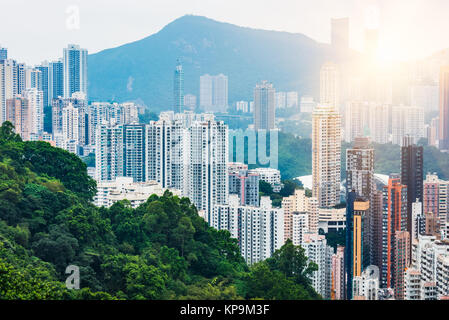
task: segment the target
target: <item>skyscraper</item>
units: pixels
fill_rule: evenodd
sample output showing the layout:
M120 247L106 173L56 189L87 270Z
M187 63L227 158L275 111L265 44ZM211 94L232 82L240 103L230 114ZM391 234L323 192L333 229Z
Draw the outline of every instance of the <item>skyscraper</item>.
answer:
M440 108L439 106L440 113L439 118L440 122L439 129L439 148L442 150L449 150L449 66L445 66L440 68L440 79L439 83L440 91Z
M261 197L260 203L260 207L248 206L242 206L239 202L238 195L230 195L228 204L218 204L214 205L209 224L217 230L228 230L233 238L237 239L240 249L241 254L248 264L253 264L271 257L274 252L281 247L284 243L283 227L284 223L283 218L283 209L279 208L273 208L269 197Z
M74 107L72 103L70 103L62 109L62 136L64 140L74 140L78 144L79 134L79 109Z
M362 198L358 198L354 203L354 210L352 228L353 252L353 277L360 276L362 272L369 264L369 244L367 240L368 238L365 231L366 227L365 226L369 217L370 202L365 200Z
M346 293L345 290L346 285L344 252L346 248L343 246L338 246L336 252L332 257L332 289L331 300L345 300Z
M9 99L13 99L18 93L18 70L16 61L9 59L0 61L0 123L6 120L6 101Z
M24 90L27 88L26 83L26 74L27 66L23 63L18 63L16 64L17 72L16 74L17 78L17 83L16 81L17 89L17 93L19 94L23 94Z
M40 71L40 87L38 87L38 89L43 91L43 98L44 108L50 106L51 104L51 100L49 94L49 63L44 61L41 65L36 66L36 69Z
M63 54L64 96L66 98L70 98L74 92L81 92L85 94L87 101L88 91L87 85L88 83L88 68L87 61L88 53L86 49L82 49L79 45L69 44L68 47L63 49Z
M43 106L43 92L35 88L28 88L30 89L25 89L23 93L23 97L28 100L28 104L30 117L31 120L30 125L31 125L30 130L30 134L39 137L43 132L43 123L44 119Z
M327 245L327 241L324 235L319 235L316 233L309 233L305 234L302 246L305 250L305 254L309 259L311 261L315 262L318 266L318 270L313 272L310 277L314 290L326 299L330 299L332 283L332 259L333 249Z
M134 182L142 182L146 181L146 125L134 123L132 124L126 124L123 126L124 134L123 132L124 155L123 159L124 171L124 176L128 177L132 177Z
M346 150L346 158L347 191L355 191L357 195L368 201L371 205L376 187L374 177L374 149L369 147L369 138L355 138L354 147ZM373 248L373 211L370 205L364 217L363 226L363 238L365 249L364 263L363 267L365 267L372 264Z
M349 18L331 18L331 43L333 48L337 50L345 50L349 49Z
M418 146L413 143L413 138L409 136L404 137L401 149L401 183L407 186L407 211L409 214L407 221L407 230L411 236L413 232L412 224L413 226L412 215L411 217L413 203L416 201L423 202L423 178L424 174L423 159L424 154L422 146ZM411 255L411 246L409 246L409 251L410 249L409 255Z
M371 221L372 225L371 229L372 231L372 264L378 267L380 271L382 264L382 244L383 224L382 226L383 218L383 195L382 191L376 190L373 193L371 208L372 212L372 217Z
M383 188L383 206L382 229L382 259L381 278L382 288L393 288L395 284L395 277L396 273L395 269L396 263L395 247L396 241L396 233L402 231L406 231L407 227L407 186L401 184L399 175L392 175L389 179L388 185Z
M256 87L254 90L254 126L255 130L268 130L275 129L275 90L272 84L266 81L262 81L262 83L256 85Z
M16 95L14 98L6 100L6 104L5 121L9 121L13 124L15 128L15 132L20 135L23 140L30 140L30 136L31 122L28 100L24 98L20 95Z
M428 174L424 182L423 199L423 213L435 213L438 217L439 222L439 226L443 228L448 220L449 189L449 181L440 180L436 174Z
M0 124L2 124L6 119L6 105L5 86L5 67L4 60L0 60Z
M312 158L313 196L317 198L320 207L331 207L340 203L341 162L341 116L335 108L327 105L321 105L314 109L312 117Z
M365 223L370 207L370 202L357 195L357 192L353 191L349 191L347 194L346 219L346 234L345 257L345 262L347 285L346 295L348 300L352 299L353 290L352 286L353 278L356 277L361 276L363 269L366 265L368 244L364 235Z
M324 64L321 68L320 73L320 103L334 108L338 110L339 106L339 77L338 66L333 63L329 62Z
M370 142L368 138L357 137L355 140L353 148L346 149L346 161L347 183L347 191L356 191L358 195L366 199L371 199L372 194L375 190L374 171L374 149L370 146Z
M101 124L97 126L96 133L96 151L95 155L96 167L96 174L95 174L97 181L110 181L114 180L118 177L124 177L124 160L123 125L111 125Z
M227 169L228 157L228 127L221 121L216 121L212 114L195 114L191 113L175 114L171 112L165 112L160 115L159 121L151 121L148 128L147 145L147 180L153 180L161 184L165 188L171 188L181 190L184 196L189 197L206 220L209 221L212 208L216 204L226 204L228 197L228 173Z
M425 137L424 122L424 109L420 107L412 107L406 106L400 105L402 106L393 106L392 109L391 126L392 124L392 140L393 144L401 145L405 136L411 136L417 141L421 138Z
M404 290L405 282L405 270L409 267L410 263L411 248L410 241L410 236L409 232L405 231L399 231L395 233L394 254L394 284L395 300L404 300L405 288Z
M64 68L63 63L60 59L59 61L54 61L49 63L48 78L49 101L51 105L52 99L56 99L59 97L64 97Z
M200 107L206 112L218 112L225 113L228 106L228 77L222 74L214 76L207 74L200 77Z
M174 79L173 94L174 100L173 109L175 113L179 113L183 112L184 104L184 73L183 68L179 60L178 59L177 64L177 65L174 72Z

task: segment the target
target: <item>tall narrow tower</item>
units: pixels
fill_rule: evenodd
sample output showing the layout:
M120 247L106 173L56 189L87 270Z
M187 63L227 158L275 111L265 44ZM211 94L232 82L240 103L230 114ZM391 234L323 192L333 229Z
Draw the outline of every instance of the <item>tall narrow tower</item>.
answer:
M266 80L261 83L256 85L256 87L254 90L254 128L257 130L269 130L275 128L275 90L272 84L267 82Z
M324 64L321 68L320 73L320 103L323 104L328 105L334 108L339 109L339 77L338 66L334 63L329 62Z
M320 105L314 111L312 117L312 164L313 186L313 196L317 198L320 207L332 207L340 203L341 162L341 117L338 111L333 107L326 105Z
M423 147L413 143L413 138L409 136L404 136L401 151L401 183L407 186L407 210L408 214L407 225L407 230L410 236L413 234L412 210L413 204L417 200L422 204L423 202ZM408 246L410 257L411 255L411 246Z
M440 114L439 118L440 122L439 129L439 148L442 150L449 150L449 66L445 66L440 68L440 80L439 84L440 88Z
M183 68L179 60L178 59L177 64L177 65L174 72L174 102L173 109L175 113L179 113L183 112L184 89L184 73Z
M72 94L76 92L81 92L85 94L87 99L88 88L87 87L88 81L87 79L88 75L87 58L88 52L86 49L82 49L79 45L70 44L67 48L64 48L63 53L63 65L64 83L63 81L64 89L64 98L71 98Z

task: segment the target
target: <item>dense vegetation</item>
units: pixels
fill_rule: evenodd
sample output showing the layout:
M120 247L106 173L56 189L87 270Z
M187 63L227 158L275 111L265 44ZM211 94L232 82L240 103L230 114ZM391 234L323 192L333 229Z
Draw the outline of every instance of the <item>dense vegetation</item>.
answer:
M286 180L282 181L283 186L279 193L274 192L272 186L268 183L260 179L259 184L259 196L267 196L271 199L273 207L281 207L282 201L283 198L293 195L296 189L301 189L303 188L301 184L298 180Z
M161 197L153 195L137 209L133 209L127 201L120 202L108 209L95 207L91 202L96 190L95 182L86 174L86 166L78 157L61 149L54 148L44 142L24 142L14 133L12 125L6 121L0 129L0 299L254 299L258 298L275 299L315 299L320 298L311 287L308 277L316 268L315 264L307 262L303 249L289 242L275 253L274 257L249 267L245 263L241 256L235 239L231 239L229 233L208 227L187 198L179 198L167 192ZM67 290L64 285L66 277L65 270L68 265L80 266L81 290Z

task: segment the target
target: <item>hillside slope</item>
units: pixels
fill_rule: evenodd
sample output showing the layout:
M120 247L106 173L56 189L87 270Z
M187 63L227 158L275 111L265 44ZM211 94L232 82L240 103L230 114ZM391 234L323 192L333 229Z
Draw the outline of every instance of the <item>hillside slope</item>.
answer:
M203 73L216 74L223 73L229 77L229 102L252 99L253 88L258 81L267 80L273 82L277 90L282 91L293 90L308 94L317 94L319 82L319 68L325 61L338 59L329 45L321 44L303 35L284 32L258 30L215 21L204 17L188 15L180 18L170 23L157 33L138 41L89 55L89 95L91 100L114 100L119 101L140 99L157 111L172 108L173 74L178 57L183 65L185 77L185 93L199 94L199 78Z

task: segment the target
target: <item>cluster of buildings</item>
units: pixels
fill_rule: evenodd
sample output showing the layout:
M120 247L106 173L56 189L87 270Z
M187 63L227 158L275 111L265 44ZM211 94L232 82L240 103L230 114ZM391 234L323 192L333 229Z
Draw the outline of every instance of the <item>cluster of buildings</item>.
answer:
M311 113L312 131L312 190L296 189L292 195L283 198L280 207L275 207L269 197L260 197L260 180L270 184L274 192L280 192L283 187L279 170L271 168L250 169L246 164L233 162L228 126L215 118L214 113L224 113L228 106L228 79L224 74L200 76L199 106L206 113L195 113L197 106L196 96L184 93L184 73L181 63L177 64L174 74L172 111L162 112L157 120L139 124L140 107L133 103L89 102L87 92L87 51L71 44L64 51L63 59L31 68L7 58L7 50L0 47L0 121L11 121L24 140L44 140L78 155L95 154L95 167L88 170L98 183L95 205L109 207L118 201L128 199L132 207L138 207L154 194L163 195L167 190L181 197L188 197L208 224L219 230L227 230L237 241L242 255L249 265L267 259L288 240L303 248L308 259L318 265L318 270L311 275L312 285L323 298L339 300L444 299L449 298L449 182L441 180L436 174L428 174L424 180L424 152L418 141L426 136L430 144L449 151L449 68L441 68L437 99L434 83L415 82L410 91L410 104L401 103L392 88L393 80L388 73L370 68L358 73L343 73L347 66L330 62L323 65L320 72L320 94L318 104L313 97L303 96L299 101L297 92L277 92L271 82L263 81L256 85L252 102L242 101L236 103L236 110L253 113L252 130L276 130L276 109L295 108ZM392 173L380 188L374 179L375 153L372 142L397 144L401 146L399 174ZM338 53L348 50L348 19L332 19L332 46ZM366 30L366 59L371 60L377 47L377 30ZM344 242L334 248L329 245L326 234L345 232ZM423 121L425 112L438 109L434 104L439 100L440 116L426 126ZM51 110L51 127L49 131L44 130L45 109ZM344 139L352 144L343 155L341 144ZM342 170L347 178L342 181Z
M83 49L76 45L69 45L63 52L63 58L50 62L45 61L39 65L32 67L8 58L7 48L1 48L0 61L0 122L9 121L15 126L16 131L24 140L38 140L55 141L49 122L46 118L50 118L50 112L46 111L51 109L55 99L71 99L87 101L87 50ZM65 132L68 137L72 138L72 133L64 131L61 124L61 133ZM68 109L66 115L72 113Z

